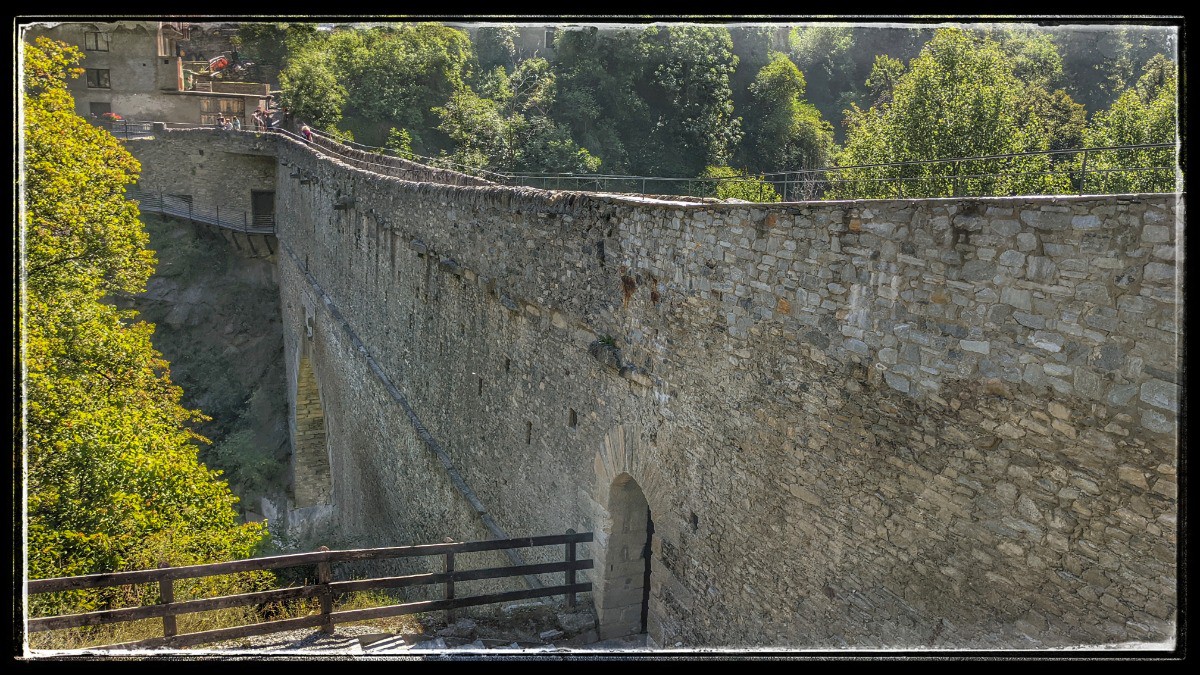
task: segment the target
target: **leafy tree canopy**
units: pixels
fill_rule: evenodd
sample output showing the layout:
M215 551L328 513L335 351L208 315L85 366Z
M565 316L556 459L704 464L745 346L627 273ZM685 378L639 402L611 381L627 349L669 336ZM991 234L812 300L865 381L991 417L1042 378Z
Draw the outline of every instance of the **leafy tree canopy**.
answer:
M125 200L125 186L135 181L141 167L113 136L77 117L65 80L78 75L79 50L43 38L24 46L24 101L21 229L24 233L24 289L25 441L27 472L28 575L33 579L150 567L161 561L177 564L225 560L248 556L264 535L260 524L236 524L235 498L224 481L197 460L197 442L203 441L189 426L205 417L180 405L181 391L169 379L168 365L150 343L153 326L136 320L136 312L114 308L106 295L142 291L155 263L135 203ZM86 609L106 602L102 592L79 593L42 597L35 604L48 609Z
M822 167L827 164L833 149L833 129L816 108L804 100L805 82L804 76L792 61L783 53L774 53L769 64L762 68L750 87L752 107L756 113L748 119L748 128L744 146L746 150L746 163L772 171L781 171Z
M851 110L847 140L839 162L844 166L997 155L1047 149L1050 140L1038 115L1024 107L1021 96L1026 87L1014 74L1013 60L990 37L952 28L940 29L894 85L892 101L865 111ZM947 195L958 193L1007 194L1011 192L1039 193L1069 189L1069 184L1047 184L1062 177L1040 175L1049 169L1049 157L1035 156L1012 160L913 165L846 172L844 177L858 180L841 186L839 195L894 196L898 188L894 182L869 182L862 179L887 177L930 180L910 181L912 194Z

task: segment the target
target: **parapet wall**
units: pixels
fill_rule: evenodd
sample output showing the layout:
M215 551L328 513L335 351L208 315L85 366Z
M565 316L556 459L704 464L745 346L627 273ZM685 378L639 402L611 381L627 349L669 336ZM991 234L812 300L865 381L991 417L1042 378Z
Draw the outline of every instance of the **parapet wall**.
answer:
M653 521L648 630L660 644L826 648L976 647L993 649L1172 641L1175 633L1180 238L1183 203L1175 195L904 200L762 205L715 205L500 187L416 183L354 169L289 139L278 140L278 186L281 291L289 368L308 358L325 408L334 531L361 545L385 545L488 536L476 510L446 476L451 463L496 524L513 535L595 530L593 596L603 620L626 613L628 571L641 564L624 511L642 493ZM373 367L386 375L449 457L441 464L424 450Z

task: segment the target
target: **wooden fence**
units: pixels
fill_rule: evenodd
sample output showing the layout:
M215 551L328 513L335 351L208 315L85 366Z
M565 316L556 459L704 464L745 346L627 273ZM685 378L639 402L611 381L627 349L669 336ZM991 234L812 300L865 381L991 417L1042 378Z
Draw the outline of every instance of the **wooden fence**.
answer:
M575 606L577 593L592 591L590 582L577 583L576 572L594 568L592 559L577 559L576 545L593 541L592 532L579 533L569 530L565 534L484 541L331 551L324 547L315 552L274 556L219 563L35 580L26 582L29 595L73 590L144 584L158 584L159 602L153 605L27 619L30 633L141 620L162 617L163 637L98 647L106 649L154 648L159 647L179 648L235 638L315 627L326 633L333 632L335 624L551 596L564 595L569 608ZM177 580L309 565L316 565L316 583L273 590L175 602L173 581ZM177 615L286 600L318 597L321 610L316 615L178 635L176 628ZM421 557L442 556L442 572L338 581L333 578L332 563ZM554 545L564 545L564 561L558 562L472 569L456 569L455 554ZM412 602L362 609L333 611L334 595L357 591L439 585L443 586L443 599ZM505 578L560 572L566 576L562 585L462 597L455 595L455 582Z

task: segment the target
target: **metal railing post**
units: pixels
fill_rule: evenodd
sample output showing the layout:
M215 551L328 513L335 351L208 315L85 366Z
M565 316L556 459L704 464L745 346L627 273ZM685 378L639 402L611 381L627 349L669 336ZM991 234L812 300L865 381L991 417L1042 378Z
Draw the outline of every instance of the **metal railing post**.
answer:
M565 574L565 584L572 587L576 582L576 573L573 564L576 560L576 544L573 540L566 544L565 557L566 561L569 566ZM574 591L570 591L567 595L567 607L573 609L576 607L576 595ZM566 535L573 535L576 533L574 529L567 529Z
M318 582L321 586L319 597L323 621L320 627L320 633L330 634L334 632L334 623L332 619L332 593L329 586L332 580L332 572L330 563L326 560L317 564ZM329 552L328 546L321 546L318 550L324 552Z
M173 585L173 580L168 578L159 580L160 604L170 605L174 602ZM171 614L162 616L163 630L164 637L174 637L177 633L176 615ZM161 569L171 567L167 562L162 561L157 565Z
M1087 150L1084 150L1080 173L1079 186L1078 190L1080 195L1084 195L1086 177L1086 173L1089 154Z

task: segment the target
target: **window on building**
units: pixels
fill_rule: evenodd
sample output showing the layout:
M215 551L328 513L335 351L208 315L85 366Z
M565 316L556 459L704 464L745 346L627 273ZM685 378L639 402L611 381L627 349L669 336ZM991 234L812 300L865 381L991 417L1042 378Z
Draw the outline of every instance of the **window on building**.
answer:
M553 44L556 33L556 29L553 28L545 30L545 47L549 49L553 49Z
M203 97L200 102L201 118L199 122L203 125L214 125L219 114L227 118L235 116L245 118L245 100L241 98L231 98Z
M85 50L92 51L109 51L110 37L110 33L94 32L85 32Z
M214 114L219 113L227 115L233 114L240 115L244 115L245 111L245 100L240 98L227 98L205 97L201 99L201 112Z
M106 89L110 88L110 69L86 69L86 83L88 88L102 88Z
M106 113L112 112L111 102L89 102L89 113L93 116L98 117Z

